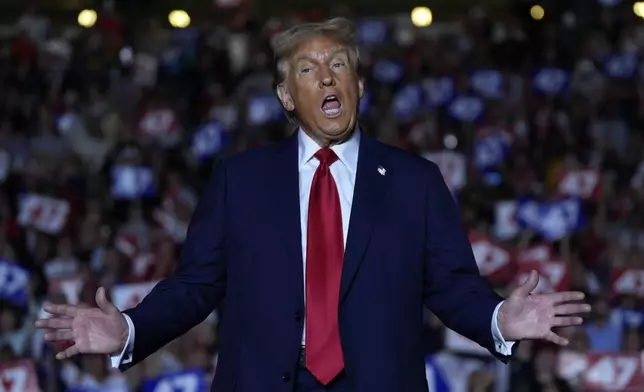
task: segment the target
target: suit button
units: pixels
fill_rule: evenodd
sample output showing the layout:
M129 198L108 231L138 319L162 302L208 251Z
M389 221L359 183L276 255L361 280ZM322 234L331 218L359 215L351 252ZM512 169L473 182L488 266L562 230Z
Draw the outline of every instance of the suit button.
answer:
M301 321L303 317L302 312L298 311L297 310L294 314L294 317L295 321Z
M290 374L287 372L285 372L282 376L282 380L285 382L289 382L291 377L290 378Z

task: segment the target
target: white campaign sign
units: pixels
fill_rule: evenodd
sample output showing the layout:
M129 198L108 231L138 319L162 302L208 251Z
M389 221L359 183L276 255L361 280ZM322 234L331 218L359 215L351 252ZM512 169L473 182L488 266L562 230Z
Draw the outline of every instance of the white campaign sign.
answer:
M482 276L488 276L511 263L511 258L509 252L487 240L479 240L471 243L474 256Z
M19 208L18 223L24 227L30 226L48 234L56 234L60 232L66 223L68 215L70 211L70 204L65 200L57 199L45 196L34 194L28 194L19 200Z
M424 158L433 162L438 166L449 189L454 192L459 190L465 186L467 182L466 169L467 171L467 158L462 154L449 151L442 151L440 152L423 154Z
M40 388L38 387L37 378L33 362L29 360L22 360L13 362L0 365L0 392L39 392Z
M112 289L111 296L114 304L119 310L123 311L137 306L143 299L146 296L151 292L158 282L153 282L135 283L115 285Z
M580 197L586 199L592 197L594 193L599 185L600 178L600 174L593 170L581 170L566 173L561 180L559 184L559 191L565 195Z
M638 368L638 362L636 359L627 357L603 357L597 361L594 365L589 368L586 374L586 382L596 385L617 390L621 390L629 384Z
M201 384L198 373L186 373L163 379L158 383L154 389L154 392L201 392L200 386Z

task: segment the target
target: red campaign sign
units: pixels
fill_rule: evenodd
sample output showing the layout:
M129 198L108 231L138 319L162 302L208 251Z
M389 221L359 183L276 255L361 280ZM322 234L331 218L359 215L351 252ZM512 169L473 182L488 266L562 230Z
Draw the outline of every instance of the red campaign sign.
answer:
M644 269L613 269L611 279L612 277L612 287L614 295L631 295L644 296Z
M554 252L552 247L548 244L542 244L533 246L526 249L520 250L517 255L517 263L540 263L552 261Z
M37 380L34 363L29 360L23 360L0 365L0 392L40 392Z
M559 375L563 378L569 380L579 379L583 391L626 391L631 392L644 390L644 377L641 354L631 353L581 353L563 352L559 355L557 367Z
M570 278L568 264L560 261L550 261L546 262L526 262L518 264L518 270L515 279L515 284L520 285L524 283L528 278L531 271L534 270L539 273L539 282L536 289L532 292L537 293L549 293L565 291L569 290Z
M597 198L601 193L601 177L600 173L594 170L579 170L564 173L558 184L558 191L563 195L580 197L586 199Z
M513 256L511 252L505 248L494 243L488 239L479 237L473 234L469 236L470 238L473 253L479 269L480 273L491 281L496 282L507 281L513 273Z

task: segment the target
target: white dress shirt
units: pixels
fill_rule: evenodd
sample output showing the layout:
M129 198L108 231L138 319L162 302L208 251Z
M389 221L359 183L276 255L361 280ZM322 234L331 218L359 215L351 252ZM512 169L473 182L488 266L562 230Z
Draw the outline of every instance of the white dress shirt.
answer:
M358 156L360 141L360 132L356 131L348 141L339 145L335 145L331 147L339 159L330 166L330 171L336 183L338 189L342 216L343 236L345 248L348 231L358 162ZM320 148L318 144L302 131L300 129L298 136L299 152L298 156L299 178L299 192L303 257L304 269L306 272L306 262L308 211L309 196L314 174L320 162L313 156ZM129 328L129 336L123 352L110 356L113 367L129 363L132 359L134 340L134 326L129 316L125 315ZM510 355L514 342L507 342L502 336L497 323L498 313L501 303L495 309L492 319L491 328L497 352L503 355ZM306 332L304 329L302 339L304 345ZM303 274L304 282L306 288L306 274Z

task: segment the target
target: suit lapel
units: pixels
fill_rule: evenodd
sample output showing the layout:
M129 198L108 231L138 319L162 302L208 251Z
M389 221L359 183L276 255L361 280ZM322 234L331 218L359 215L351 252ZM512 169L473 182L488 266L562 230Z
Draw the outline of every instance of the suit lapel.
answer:
M276 152L276 166L267 172L266 192L271 195L269 199L271 202L267 208L271 208L275 225L286 253L284 258L286 270L281 272L287 277L286 281L296 279L298 290L298 295L302 296L302 304L304 291L303 282L303 269L300 216L298 155L297 131L294 135L279 145Z
M387 185L391 176L387 171L387 163L384 158L384 150L381 145L367 135L363 133L361 137L355 186L343 267L340 290L340 304L345 297L361 264L374 227L386 196Z

